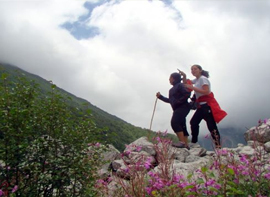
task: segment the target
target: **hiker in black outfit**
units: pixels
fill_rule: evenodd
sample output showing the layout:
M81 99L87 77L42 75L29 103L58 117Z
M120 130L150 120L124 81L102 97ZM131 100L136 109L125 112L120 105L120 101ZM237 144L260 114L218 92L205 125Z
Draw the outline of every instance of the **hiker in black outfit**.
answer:
M159 99L167 103L170 103L173 110L173 114L171 120L171 126L174 131L178 137L179 141L178 143L173 143L172 145L179 148L185 148L189 149L188 142L188 137L189 135L187 131L186 124L186 117L190 111L190 107L188 103L188 99L190 96L190 91L187 90L185 86L181 82L182 79L180 74L178 73L172 73L169 78L170 84L174 86L169 90L169 98L162 96L159 91L156 95Z

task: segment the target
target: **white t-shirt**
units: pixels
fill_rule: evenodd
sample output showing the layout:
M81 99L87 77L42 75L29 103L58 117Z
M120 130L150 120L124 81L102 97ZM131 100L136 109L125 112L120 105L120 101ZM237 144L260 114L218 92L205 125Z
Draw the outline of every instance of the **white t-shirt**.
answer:
M209 86L209 90L211 93L211 86L210 82L207 77L206 77L202 75L203 76L201 76L197 79L198 78L193 79L192 82L194 85L194 87L196 87L200 89L202 89L203 84L204 85L208 85ZM204 95L195 91L195 93L197 100L200 96ZM207 103L205 102L201 103L199 104L202 104Z

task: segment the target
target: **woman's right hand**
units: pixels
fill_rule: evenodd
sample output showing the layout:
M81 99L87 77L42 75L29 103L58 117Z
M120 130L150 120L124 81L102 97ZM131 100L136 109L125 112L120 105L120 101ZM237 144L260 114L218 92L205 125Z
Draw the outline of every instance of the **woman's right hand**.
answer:
M157 92L156 95L157 98L159 98L161 94L159 93L161 92Z
M178 70L180 75L183 75L181 76L186 77L186 74L182 71Z

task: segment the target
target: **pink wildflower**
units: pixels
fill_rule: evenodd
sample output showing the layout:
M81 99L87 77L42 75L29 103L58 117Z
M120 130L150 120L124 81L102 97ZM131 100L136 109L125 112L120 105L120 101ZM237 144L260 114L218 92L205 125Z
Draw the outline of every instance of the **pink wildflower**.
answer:
M149 194L153 193L152 192L152 188L150 187L146 187L146 192Z
M162 189L164 186L164 184L161 180L157 179L153 186L154 187L157 189Z
M128 155L132 152L129 150L128 150L124 152L126 153L124 154Z
M122 170L126 173L129 173L130 169L128 167Z
M168 131L166 129L166 131L162 133L162 136L166 136Z
M106 180L109 182L110 182L114 179L111 177L110 177Z
M137 146L136 149L137 152L139 152L143 149L142 148L141 146Z
M184 179L184 176L182 175L176 175L173 177L173 181L177 183L180 182L181 179Z
M149 171L148 174L149 176L154 178L155 176L156 178L156 174L152 171Z
M241 155L240 161L246 164L249 164L249 162L246 157L245 155Z
M270 180L270 173L268 173L264 175L265 178L269 180Z
M244 175L249 175L249 172L247 171L242 171L241 174Z
M219 150L219 154L224 156L228 155L228 150L224 149L220 149L222 150Z
M214 179L209 179L205 184L206 188L208 186L214 185L215 181Z
M108 187L108 183L110 183L104 180L100 179L96 181L95 187L98 188L103 188Z
M131 146L126 144L125 145L126 149L130 149Z
M18 186L16 184L12 190L12 193L14 193L18 190Z
M161 138L160 137L156 137L156 141L160 143L161 143Z
M189 184L191 183L185 182L181 183L179 185L180 188L184 188L191 185Z
M146 169L150 169L151 165L151 158L149 156L144 164L144 166Z
M215 184L215 186L214 187L219 190L220 188L221 190L221 185L219 184Z

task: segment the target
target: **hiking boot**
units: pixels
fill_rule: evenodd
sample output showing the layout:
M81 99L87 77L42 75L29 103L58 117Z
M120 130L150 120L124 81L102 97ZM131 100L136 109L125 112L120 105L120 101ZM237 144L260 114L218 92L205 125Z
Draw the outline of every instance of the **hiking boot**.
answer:
M180 148L187 148L189 151L190 148L183 143L181 142L175 142L177 143L173 142L172 145L173 147Z
M189 143L190 148L200 148L200 145L197 143Z

